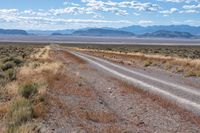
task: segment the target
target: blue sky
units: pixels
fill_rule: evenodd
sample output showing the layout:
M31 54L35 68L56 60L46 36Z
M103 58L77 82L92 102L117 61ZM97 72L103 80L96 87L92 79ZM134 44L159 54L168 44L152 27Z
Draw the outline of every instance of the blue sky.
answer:
M120 0L0 0L0 28L13 29L26 29L24 30L33 29L45 30L66 29L75 29L87 27L120 27L132 25L140 25L144 26L153 25L157 25L186 24L191 25L200 26L200 0L128 0L124 1Z

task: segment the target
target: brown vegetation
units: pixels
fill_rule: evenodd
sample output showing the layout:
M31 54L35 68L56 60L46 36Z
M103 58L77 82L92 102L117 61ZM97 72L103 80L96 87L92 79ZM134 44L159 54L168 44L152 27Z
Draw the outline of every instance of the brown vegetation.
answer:
M48 84L46 77L42 74L48 72L50 76L50 74L56 73L56 71L60 68L61 64L58 62L53 62L50 58L50 50L51 50L49 46L44 48L36 49L31 47L30 52L27 56L23 56L24 60L20 60L12 57L1 61L5 62L12 61L12 64L6 63L2 64L3 71L8 70L8 75L11 79L12 73L11 68L16 68L15 65L21 64L16 74L15 72L16 78L10 82L4 82L4 92L8 92L7 93L9 100L4 100L4 106L1 106L0 109L1 116L5 118L6 132L11 133L15 132L19 133L24 132L36 132L40 129L37 128L39 123L33 122L33 119L41 118L45 116L47 112L46 96L46 92ZM28 45L27 48L22 48L28 52ZM17 55L19 51L17 49L16 53ZM13 50L10 47L9 50ZM23 62L23 65L20 63ZM1 98L4 99L6 98Z

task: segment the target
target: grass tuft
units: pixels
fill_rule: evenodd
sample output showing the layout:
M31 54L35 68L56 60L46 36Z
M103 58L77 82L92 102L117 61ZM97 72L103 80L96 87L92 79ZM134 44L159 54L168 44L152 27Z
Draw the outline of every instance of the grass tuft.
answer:
M176 73L180 73L184 72L184 69L181 67L176 67Z
M30 83L32 84L27 84L19 88L19 93L22 97L29 98L35 95L36 93L37 95L38 90L38 86L39 88L38 84L34 83Z
M190 71L186 73L186 77L194 77L198 75L192 70L190 70Z
M151 61L145 61L144 63L144 67L146 67L150 66L153 62Z
M8 110L7 117L8 126L8 130L13 128L14 127L19 126L24 123L31 120L33 117L33 110L32 105L30 101L24 98L20 98L12 102Z

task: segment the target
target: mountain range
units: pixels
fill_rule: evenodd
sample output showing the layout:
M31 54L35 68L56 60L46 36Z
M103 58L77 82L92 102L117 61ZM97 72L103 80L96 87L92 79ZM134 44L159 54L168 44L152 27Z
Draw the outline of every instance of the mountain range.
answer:
M27 32L23 30L13 29L0 29L0 35L28 35L28 33Z
M0 29L0 34L4 34L9 35L7 34L18 35L47 35L60 36L64 35L73 36L105 36L118 37L116 36L125 37L135 36L138 37L145 37L164 38L199 38L200 34L200 26L178 25L171 25L163 26L165 25L146 26L147 27L137 25L133 25L131 26L120 28L108 28L110 27L102 28L87 28L75 30L75 29L55 30L26 30L28 31L20 30L12 30Z
M151 33L146 33L142 35L139 36L143 37L147 37L162 38L194 38L195 36L187 32L181 32L173 31L159 30L160 31L156 31Z
M93 28L91 29L83 30L79 30L72 33L72 35L79 36L113 36L111 37L116 36L121 36L119 37L127 36L125 37L132 36L136 35L130 32L122 31L118 30L106 29L97 28Z
M162 25L148 26L146 27L135 25L131 26L125 27L122 28L119 28L119 30L130 32L140 35L141 34L150 33L163 30L168 31L186 32L187 32L194 35L200 35L200 26L196 26L182 25L168 25L166 26Z

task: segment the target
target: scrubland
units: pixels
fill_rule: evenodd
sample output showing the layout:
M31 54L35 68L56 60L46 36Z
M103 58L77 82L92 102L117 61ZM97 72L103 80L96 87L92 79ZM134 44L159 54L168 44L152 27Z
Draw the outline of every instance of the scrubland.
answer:
M0 68L0 72L1 76L0 79L1 83L0 94L0 120L1 118L0 127L0 132L15 133L27 133L38 132L40 128L40 121L44 117L48 110L46 98L46 92L49 84L47 79L50 74L56 73L60 66L59 62L53 62L50 58L51 51L50 50L50 46L36 45L2 45L0 49L1 54L0 55L0 61L1 63Z
M199 118L189 112L185 112L181 109L159 97L157 97L134 87L97 70L88 63L80 58L70 53L66 46L50 45L2 45L0 51L1 51L0 58L0 79L1 83L0 94L0 132L14 133L61 132L73 132L122 133L135 131L140 132L191 132L199 131ZM98 56L130 66L136 65L143 68L149 68L154 67L177 73L182 73L185 77L188 71L192 71L188 76L194 75L197 76L197 70L199 70L199 57L186 58L182 56L174 55L167 55L155 52L142 52L142 50L133 52L120 49L115 46L111 50L106 47L102 47L98 46L97 48L91 47L73 46L73 50L77 50ZM126 49L131 50L132 46Z

